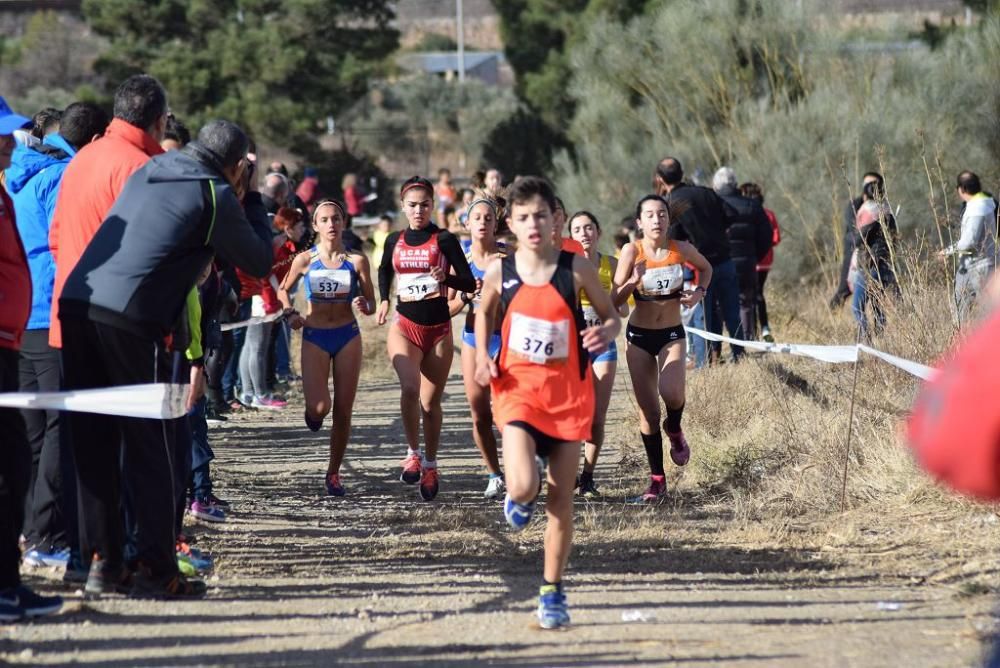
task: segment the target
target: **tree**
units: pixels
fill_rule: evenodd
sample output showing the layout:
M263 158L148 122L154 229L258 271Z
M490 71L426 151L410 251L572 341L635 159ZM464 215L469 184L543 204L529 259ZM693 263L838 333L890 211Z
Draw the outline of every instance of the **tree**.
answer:
M281 144L299 153L315 144L315 134L328 115L336 116L365 92L369 78L378 72L385 56L397 48L398 32L389 25L394 17L389 0L84 0L84 14L95 31L111 40L110 50L97 61L96 70L104 77L109 93L126 76L144 71L158 77L165 86L172 110L196 127L207 118L222 117L238 123L257 138Z
M505 46L505 54L517 76L516 91L538 120L533 121L522 114L517 122L531 126L554 142L552 149L571 147L566 131L574 114L576 102L570 92L571 66L568 55L571 48L585 37L588 28L602 16L612 20L626 20L640 13L655 0L492 0L501 20L501 33ZM535 156L543 161L536 165L521 163L518 171L522 173L548 171L551 161L535 151ZM539 122L545 125L544 129L538 127Z

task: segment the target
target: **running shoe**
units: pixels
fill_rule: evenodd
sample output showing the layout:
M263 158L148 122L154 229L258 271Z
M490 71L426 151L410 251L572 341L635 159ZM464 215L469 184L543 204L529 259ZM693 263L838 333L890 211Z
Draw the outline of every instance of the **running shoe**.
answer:
M306 425L310 431L315 432L319 431L322 427L323 423L323 418L316 419L310 417L308 410L304 411L304 420Z
M98 598L105 594L124 594L129 592L133 583L133 573L123 565L114 565L106 562L106 560L95 557L91 563L84 589L85 596L91 598Z
M284 409L287 405L287 401L285 401L272 395L266 395L259 397L255 397L250 405L254 408L268 410L279 410Z
M411 453L402 461L402 471L400 477L400 481L411 485L419 482L421 477L421 459L420 455L416 453Z
M190 546L186 543L178 542L175 547L177 556L184 556L198 571L205 572L211 571L214 566L214 561L210 555Z
M78 550L71 550L70 555L63 577L63 582L70 585L85 584L88 578L88 570L83 563Z
M578 486L580 495L587 499L592 499L600 496L600 492L599 492L596 484L592 478L581 479Z
M198 574L198 570L187 556L182 554L177 554L176 558L178 569L183 576L193 577Z
M328 496L342 497L346 495L346 491L341 481L341 476L337 473L327 473L325 480L326 491Z
M65 568L69 562L70 552L69 548L65 548L60 550L44 550L37 548L30 548L23 556L23 563L29 566L36 567L58 567Z
M518 503L512 499L509 494L505 494L504 507L504 515L509 525L516 531L520 531L526 528L530 522L535 508L535 503L525 504Z
M426 501L431 501L437 496L439 489L439 474L437 468L423 468L421 473L419 489L421 497Z
M210 504L207 499L193 501L190 507L190 514L197 519L209 522L220 523L225 521L225 511L220 507Z
M207 404L205 411L205 418L206 424L215 426L220 425L229 420L228 418L217 410L214 404Z
M673 462L678 466L683 466L688 463L690 456L690 449L682 431L674 433L666 432L671 445L670 450L670 456Z
M197 599L204 597L207 587L203 581L190 579L179 573L174 573L161 576L155 575L145 567L140 567L136 574L134 583L129 595L133 598L173 600Z
M63 602L62 598L58 596L43 596L36 593L24 585L14 587L0 591L0 606L9 611L12 607L19 609L23 618L34 618L56 613L62 608Z
M661 500L664 496L666 492L666 485L665 476L650 476L651 479L649 487L639 496L631 498L629 502L636 503L655 503Z
M217 497L212 493L208 493L204 498L209 504L221 508L226 511L230 510L231 506L230 502ZM192 540L187 542L193 542Z
M540 627L544 629L557 629L569 625L570 621L565 596L558 585L543 585L540 589L539 604L537 613Z
M490 477L486 490L484 492L484 498L489 499L496 499L505 494L506 489L504 480L502 476L496 476L494 477Z

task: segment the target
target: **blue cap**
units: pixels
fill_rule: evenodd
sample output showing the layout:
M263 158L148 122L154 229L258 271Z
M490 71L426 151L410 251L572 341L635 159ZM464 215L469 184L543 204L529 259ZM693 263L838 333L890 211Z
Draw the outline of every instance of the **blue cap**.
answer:
M8 135L30 123L31 119L14 113L3 97L0 97L0 135Z
M318 170L313 167L306 167L304 170L304 176L307 178L314 177L318 177Z

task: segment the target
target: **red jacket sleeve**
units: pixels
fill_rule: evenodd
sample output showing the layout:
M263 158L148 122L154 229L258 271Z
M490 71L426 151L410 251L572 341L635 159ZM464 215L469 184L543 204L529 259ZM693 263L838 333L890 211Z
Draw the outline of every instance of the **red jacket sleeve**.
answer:
M959 492L983 500L1000 501L1000 359L996 354L996 341L1000 340L1000 310L996 310L990 318L967 337L940 368L940 372L922 388L908 423L907 436L918 461L930 474Z

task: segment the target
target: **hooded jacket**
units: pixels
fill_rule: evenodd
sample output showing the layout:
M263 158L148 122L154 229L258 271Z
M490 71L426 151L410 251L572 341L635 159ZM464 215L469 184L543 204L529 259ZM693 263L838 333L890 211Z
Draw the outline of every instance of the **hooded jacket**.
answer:
M162 154L163 150L150 134L116 117L111 122L104 136L82 148L66 169L49 230L49 245L56 262L56 271L49 334L50 346L62 348L61 331L58 315L58 302L63 284L111 208L128 178L154 155Z
M717 191L719 196L728 206L726 213L729 219L728 234L731 257L737 262L755 264L763 260L772 247L773 230L760 202L751 198L743 197L735 187L725 186Z
M14 204L18 231L25 249L32 278L32 304L26 330L48 329L50 322L53 286L55 277L55 261L49 248L49 229L64 172L71 159L77 153L76 149L58 134L49 134L40 146L32 147L18 146L13 153L11 166L7 170L7 186Z
M270 225L258 193L248 193L245 203L246 212L226 180L215 156L195 142L180 151L173 151L153 158L128 180L113 207L68 277L59 300L61 314L90 319L155 339L167 336L182 313L187 297L204 268L215 254L257 278L267 276L273 263Z
M0 348L19 350L26 322L30 313L31 283L25 252L17 231L13 204L3 186L0 186Z

